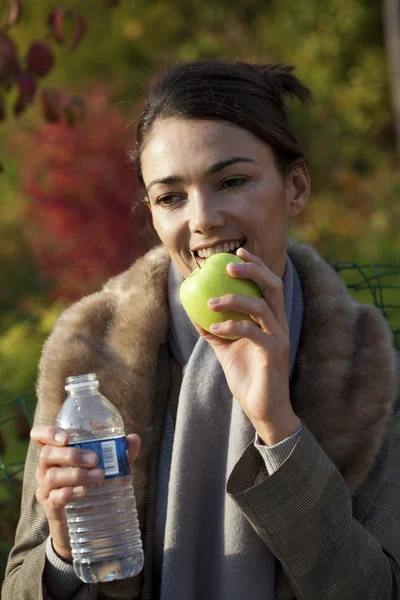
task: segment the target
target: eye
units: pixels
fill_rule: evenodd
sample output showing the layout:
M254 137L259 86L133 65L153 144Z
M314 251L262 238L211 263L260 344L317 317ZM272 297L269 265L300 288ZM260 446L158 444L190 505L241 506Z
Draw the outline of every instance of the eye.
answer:
M233 189L239 187L247 182L249 180L245 177L241 176L242 177L231 177L226 179L222 182L221 187L223 189Z
M166 194L159 197L155 199L155 204L166 208L171 208L175 207L185 199L182 195L174 194Z

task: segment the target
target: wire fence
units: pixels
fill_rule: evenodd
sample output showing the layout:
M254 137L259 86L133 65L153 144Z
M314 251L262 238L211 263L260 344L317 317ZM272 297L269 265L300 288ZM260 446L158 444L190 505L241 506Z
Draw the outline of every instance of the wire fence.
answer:
M36 401L34 392L25 393L10 401L3 398L0 391L0 582L2 581L4 569L9 551L13 543L15 529L18 522L24 464ZM340 275L352 296L362 304L374 304L379 308L390 323L393 333L395 346L400 350L400 265L373 264L361 265L351 261L330 263L333 269Z
M36 402L36 395L32 392L28 392L20 396L13 400L0 405L0 489L4 492L4 485L6 490L5 494L0 492L0 508L4 503L4 496L8 496L14 501L19 501L18 485L17 484L23 471L26 451L27 441L30 429L32 425L34 409ZM5 456L7 455L11 456L11 460L6 463Z
M386 264L381 264L377 265L373 264L360 265L351 261L343 262L338 262L330 263L334 270L338 272L346 285L351 295L362 304L375 304L381 311L388 321L392 329L396 348L400 351L400 265Z

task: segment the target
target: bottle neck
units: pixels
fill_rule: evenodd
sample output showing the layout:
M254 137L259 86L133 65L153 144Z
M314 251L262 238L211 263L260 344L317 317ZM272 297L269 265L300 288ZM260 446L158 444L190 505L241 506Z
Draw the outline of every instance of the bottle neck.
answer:
M68 397L87 396L99 395L99 385L97 384L90 385L86 384L87 385L71 385L67 391L68 393Z
M69 396L78 396L99 395L99 382L95 373L83 374L85 375L71 376L66 378L66 382L65 389Z

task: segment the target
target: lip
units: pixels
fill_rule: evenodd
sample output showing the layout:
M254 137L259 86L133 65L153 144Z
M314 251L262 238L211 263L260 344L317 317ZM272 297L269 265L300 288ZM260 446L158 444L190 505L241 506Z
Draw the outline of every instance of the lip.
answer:
M195 256L195 251L191 251L192 258L196 264L197 267L201 267L201 265L208 259L206 258L200 257L196 252ZM200 246L199 248L200 250L204 248L211 247L215 245L221 244L221 242L216 243L218 244L214 244L207 246ZM240 247L246 248L247 240L244 240L244 242ZM238 241L236 240L229 240L232 241ZM235 255L237 250L236 248Z
M240 241L242 243L247 241L243 238L229 238L231 239L219 240L218 240L214 242L197 246L190 249L191 252L198 252L199 250L203 250L205 249L214 247L218 245L222 245L226 243L228 243Z

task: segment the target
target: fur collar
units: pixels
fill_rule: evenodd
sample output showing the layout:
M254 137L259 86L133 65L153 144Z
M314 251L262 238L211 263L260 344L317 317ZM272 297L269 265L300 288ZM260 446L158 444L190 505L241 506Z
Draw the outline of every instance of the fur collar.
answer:
M304 299L304 320L296 364L295 383L292 392L293 407L340 470L353 494L366 477L382 443L386 425L394 407L397 385L391 330L378 309L372 306L361 306L352 300L339 276L311 247L290 242L288 250L300 277ZM39 368L37 422L52 423L65 397L64 384L66 376L95 372L100 380L102 392L120 409L127 432L137 432L142 439L142 448L138 459L132 469L140 519L143 523L148 461L152 446L151 417L157 361L160 344L166 340L169 327L169 316L166 293L169 258L165 249L159 246L140 259L126 272L110 280L100 292L84 298L62 314L45 346Z
M295 411L315 436L324 450L340 470L350 490L354 493L366 477L381 446L387 422L393 410L398 386L392 333L388 324L377 307L361 305L353 300L340 277L317 253L308 246L291 243L288 250L298 272L302 285L304 300L304 315L302 333L297 358L297 380L292 400Z

